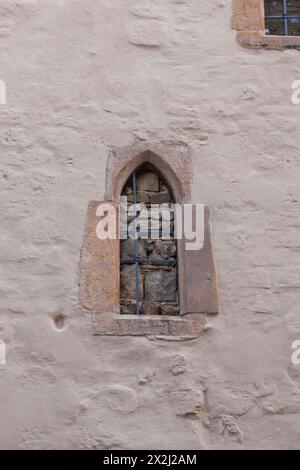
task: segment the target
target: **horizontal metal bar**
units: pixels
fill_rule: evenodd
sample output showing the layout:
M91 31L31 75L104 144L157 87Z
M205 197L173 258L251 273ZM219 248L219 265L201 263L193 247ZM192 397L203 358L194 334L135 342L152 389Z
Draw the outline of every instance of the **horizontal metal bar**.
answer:
M170 241L174 241L174 233L164 232L154 232L150 234L149 234L145 232L137 232L138 237L132 236L128 237L126 233L122 233L121 232L120 237L122 241L130 239L135 240L137 239L153 241L160 239Z
M279 16L265 16L265 19L283 19L281 20L288 19L300 19L300 16L298 15L281 15Z
M165 234L168 234L169 232L169 230L150 229L152 230L139 230L126 232L126 230L120 233L124 235L128 233L128 235L145 234L157 233L161 232ZM170 230L170 232L174 232L174 230Z
M162 259L140 258L138 258L138 262L141 264L148 264L167 265L173 266L177 265L177 261L176 259L172 260ZM133 257L128 257L126 258L121 258L121 264L135 264L137 260Z

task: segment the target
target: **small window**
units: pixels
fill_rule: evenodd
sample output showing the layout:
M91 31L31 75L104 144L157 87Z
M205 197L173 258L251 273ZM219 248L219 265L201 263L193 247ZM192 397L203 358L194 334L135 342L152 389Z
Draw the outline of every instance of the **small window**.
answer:
M300 36L300 0L265 0L264 4L265 6L265 22L266 34L270 35L283 36Z
M206 205L203 212L204 220L204 241L198 248L190 249L191 233L186 228L185 208L196 209L196 205L191 200L192 158L189 147L184 144L139 143L134 146L115 148L108 155L105 197L103 201L90 201L87 211L80 265L80 295L82 307L92 312L95 335L170 337L187 340L198 338L206 329L206 316L219 313L217 276L212 245L209 209ZM98 227L109 222L116 226L109 237L98 236ZM128 237L128 231L138 234L137 238ZM149 215L149 208L154 211Z
M241 46L252 49L277 50L285 50L286 48L300 50L300 0L233 0L233 10L232 25L237 31L236 37Z
M150 163L145 163L134 171L123 188L122 195L127 207L124 226L124 236L120 243L120 314L149 315L178 315L179 311L177 263L177 246L174 234L174 205L175 201L172 192L167 183Z

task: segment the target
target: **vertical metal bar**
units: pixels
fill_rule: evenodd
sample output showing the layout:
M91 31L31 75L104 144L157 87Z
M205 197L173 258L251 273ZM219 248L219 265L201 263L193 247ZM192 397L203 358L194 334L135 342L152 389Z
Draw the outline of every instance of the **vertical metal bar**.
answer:
M136 227L137 229L136 223L136 219L135 217L134 230L135 228L134 249L135 271L135 276L136 298L136 314L139 315L140 311L140 299L139 280L139 268L138 247L138 240L136 236L137 234ZM135 171L132 175L133 197L133 202L136 209L136 174ZM136 212L135 215L136 217Z
M288 15L287 0L283 0L284 19L284 32L285 36L288 36Z

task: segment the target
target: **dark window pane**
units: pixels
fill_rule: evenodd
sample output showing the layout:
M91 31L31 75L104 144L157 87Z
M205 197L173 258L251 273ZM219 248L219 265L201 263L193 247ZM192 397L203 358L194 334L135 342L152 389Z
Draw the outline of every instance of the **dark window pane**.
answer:
M280 19L266 19L265 23L266 33L266 34L275 35L284 35L284 21Z
M300 36L300 18L295 18L298 16L300 17L300 0L286 0L286 2L283 0L265 0L264 4L265 6L265 22L266 34L275 35L283 35L287 34L290 36ZM286 4L286 12L287 16L285 21L283 17L284 13L284 4ZM273 16L283 16L279 19L269 18ZM285 27L285 22L289 23L287 31Z
M279 16L283 15L283 0L265 0L265 16Z
M300 16L300 1L298 0L287 0L287 7L288 15L291 16Z
M290 19L288 22L288 32L289 36L300 36L300 19Z

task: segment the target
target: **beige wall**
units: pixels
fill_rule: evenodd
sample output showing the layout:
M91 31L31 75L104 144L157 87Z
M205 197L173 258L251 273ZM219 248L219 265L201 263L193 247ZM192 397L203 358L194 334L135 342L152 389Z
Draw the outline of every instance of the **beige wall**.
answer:
M280 448L298 448L300 437L300 366L291 365L291 343L300 337L299 308L300 268L299 172L300 106L291 105L291 82L300 78L300 52L251 51L240 48L231 27L231 0L0 0L0 79L7 83L7 105L0 105L1 211L0 293L1 297L0 338L7 344L7 365L0 367L0 448L8 448ZM193 201L210 204L215 251L220 281L220 316L210 319L211 328L197 340L186 342L141 339L93 337L91 316L79 307L79 261L87 202L104 197L106 157L112 146L130 145L141 140L158 141L184 141L191 146L194 166ZM65 327L58 331L52 318L61 313L65 318Z

